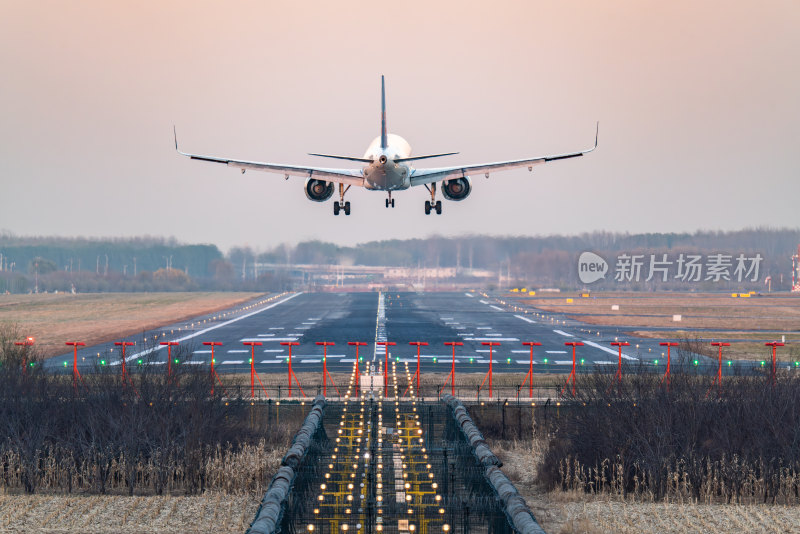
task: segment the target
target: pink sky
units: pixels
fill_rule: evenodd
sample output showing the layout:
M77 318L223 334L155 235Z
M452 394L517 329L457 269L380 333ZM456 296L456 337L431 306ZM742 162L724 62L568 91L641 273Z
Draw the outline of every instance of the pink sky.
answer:
M349 244L373 239L480 233L528 235L602 230L640 232L798 225L800 118L800 31L800 4L794 1L752 3L704 2L232 2L4 2L0 6L0 177L0 228L19 234L119 236L148 234L174 236L183 241L263 247L315 237ZM395 210L385 210L382 193L351 190L352 216L333 218L331 204L309 203L302 191L303 181L191 161L174 154L171 127L176 123L182 150L281 163L331 165L306 155L307 151L360 155L379 131L380 74L386 74L389 130L406 138L417 154L454 150L462 153L431 165L482 162L571 151L592 145L595 121L600 121L600 147L586 157L523 170L473 177L473 193L464 203L445 202L443 216L425 216L422 207L428 193L421 187L397 194Z

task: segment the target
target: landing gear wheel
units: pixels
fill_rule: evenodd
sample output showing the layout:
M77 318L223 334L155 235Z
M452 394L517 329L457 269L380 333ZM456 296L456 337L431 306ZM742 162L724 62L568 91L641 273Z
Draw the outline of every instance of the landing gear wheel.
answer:
M345 201L344 207L343 209L346 216L349 216L350 214L350 203L348 200L346 203Z
M441 201L437 201L435 204L435 210L438 215L440 215L442 212L442 205Z
M431 213L431 207L432 209L431 202L429 201L425 201L425 214L428 215Z
M391 199L390 204L393 209L395 206L395 200L393 199Z
M340 205L341 204L337 201L335 201L333 207L333 212L335 216L338 216L341 208Z

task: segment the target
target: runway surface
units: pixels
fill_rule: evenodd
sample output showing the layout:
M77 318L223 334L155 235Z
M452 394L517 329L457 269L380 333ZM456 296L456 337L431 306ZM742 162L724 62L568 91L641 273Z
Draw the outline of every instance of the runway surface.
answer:
M452 350L445 342L462 342L456 349L457 372L486 372L491 351L494 372L527 372L531 350L522 342L540 342L533 350L534 373L569 372L572 365L572 349L564 342L580 342L585 345L576 347L576 363L585 370L618 365L617 348L608 344L617 339L631 343L622 353L624 363L664 366L666 362L659 341L676 341L672 338L640 340L624 338L617 327L596 327L530 308L514 308L515 304L475 293L389 293L292 293L252 307L240 307L224 312L165 327L119 341L134 341L137 345L126 348L127 365L166 365L166 347L153 346L162 341L178 341L193 357L176 363L209 364L212 349L202 342L223 343L214 347L215 368L220 372L249 372L251 349L242 342L262 343L254 348L255 365L258 372L286 372L289 349L280 342L297 342L292 348L292 365L296 372L320 370L324 351L316 342L334 343L327 347L327 364L330 372L350 372L355 360L355 347L347 345L349 341L365 342L359 353L365 363L385 359L385 348L377 342L395 342L389 349L391 358L416 363L416 348L408 342L428 342L420 349L423 372L449 372L452 361ZM120 347L108 343L78 350L79 369L100 365L119 366L121 358ZM73 353L46 360L45 366L71 371Z

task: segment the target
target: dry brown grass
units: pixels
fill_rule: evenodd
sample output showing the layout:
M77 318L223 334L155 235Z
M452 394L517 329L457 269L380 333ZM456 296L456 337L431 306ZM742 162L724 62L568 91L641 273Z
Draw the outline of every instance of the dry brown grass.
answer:
M590 495L582 492L545 491L535 482L536 474L547 444L545 438L531 441L492 441L492 451L504 462L503 470L520 491L542 527L549 533L558 534L585 533L589 534L657 532L663 534L694 532L712 533L723 532L800 532L800 507L767 505L744 505L680 503L666 501L658 503L628 500L618 497Z
M0 295L0 323L13 323L19 325L21 331L36 338L37 348L47 357L64 353L64 341L79 340L91 345L116 339L168 324L182 321L195 316L215 312L258 297L261 293L177 292L173 293L137 293L63 294Z
M169 534L176 533L199 534L233 533L240 534L246 530L255 515L261 495L250 495L238 496L210 492L200 496L149 496L125 497L121 496L9 495L0 496L0 532L12 533L89 534L124 533L129 534Z
M708 332L698 332L675 330L673 337L698 337L721 339L766 338L779 340L785 334L787 342L800 343L798 328L800 321L800 297L788 294L759 295L747 298L733 298L728 294L690 293L592 293L590 298L582 298L576 295L567 295L527 298L522 301L526 304L547 311L567 314L570 318L589 324L630 327L631 334L643 337L664 337L664 332L646 330L653 327L712 329ZM746 343L736 344L729 350L731 357L760 359L764 358L763 344ZM791 350L778 350L778 358L787 361L792 358ZM672 315L682 315L681 322L673 322ZM620 310L612 311L611 305L618 305ZM567 298L573 298L573 303L567 303Z

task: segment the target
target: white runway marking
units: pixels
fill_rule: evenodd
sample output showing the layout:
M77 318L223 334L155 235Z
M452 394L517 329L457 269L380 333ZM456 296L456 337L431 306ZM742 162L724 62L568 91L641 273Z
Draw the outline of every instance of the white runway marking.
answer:
M546 353L551 354L565 354L568 352L564 350L547 350Z
M262 351L265 353L280 353L284 352L284 349L266 349Z
M489 359L476 359L475 361L478 363L487 364L489 363ZM492 360L493 365L494 364L498 363L498 360Z
M229 350L226 352L227 354L244 353L250 353L250 350L247 350L238 349L234 350Z
M570 360L556 360L554 363L557 365L572 365L573 362Z
M270 338L266 339L262 338L244 338L239 341L243 342L291 342L298 341L299 337L286 337L280 338L276 337L274 338Z
M301 362L299 363L320 363L323 361L320 359L304 359L299 361Z
M619 356L618 350L613 350L609 348L603 346L587 340L583 340L584 344L590 346L597 348L611 354ZM638 361L638 358L627 355L623 351L622 358L627 360Z
M465 294L467 297L474 298L474 297L475 296L470 293L465 293Z
M259 363L264 364L275 364L282 363L282 360L263 360Z
M194 354L211 354L211 350L197 350L192 353ZM127 361L127 358L126 359Z
M224 322L219 323L202 330L195 332L174 340L172 341L180 342L199 336L216 329L228 325L257 314L275 307L302 294L302 292L298 292L286 298L258 310L240 316ZM146 355L164 348L164 345L160 345L156 347L144 350L126 357L126 361L134 359ZM253 341L259 341L257 339Z
M519 364L530 364L530 360L517 360L515 361ZM538 365L539 362L535 361L533 361L533 365Z
M342 363L355 363L355 358L344 358L339 361Z
M487 349L481 349L479 350L475 350L476 353L488 353L491 351Z
M221 364L242 364L245 362L242 360L228 360L221 362Z
M276 334L272 333L267 333L269 334L258 334L258 337L272 337Z
M481 327L476 327L477 330L490 330L493 328L490 326L485 326Z
M511 353L520 354L530 354L530 350L512 350Z
M553 330L553 332L566 337L574 337L573 335L560 330Z
M596 365L609 365L618 364L618 362L608 361L594 361L593 363Z
M490 305L489 307L495 310L499 311L503 311L503 309L494 305Z
M480 300L479 302L483 304L489 304L489 302L484 300Z
M503 335L500 333L488 333L485 335L490 336L496 337L500 337Z
M283 327L270 327L269 330L282 330L285 328Z
M471 338L464 338L465 341L519 341L519 338L511 337L475 337Z
M529 323L535 324L537 322L526 317L519 315L514 315L514 317L515 317Z

